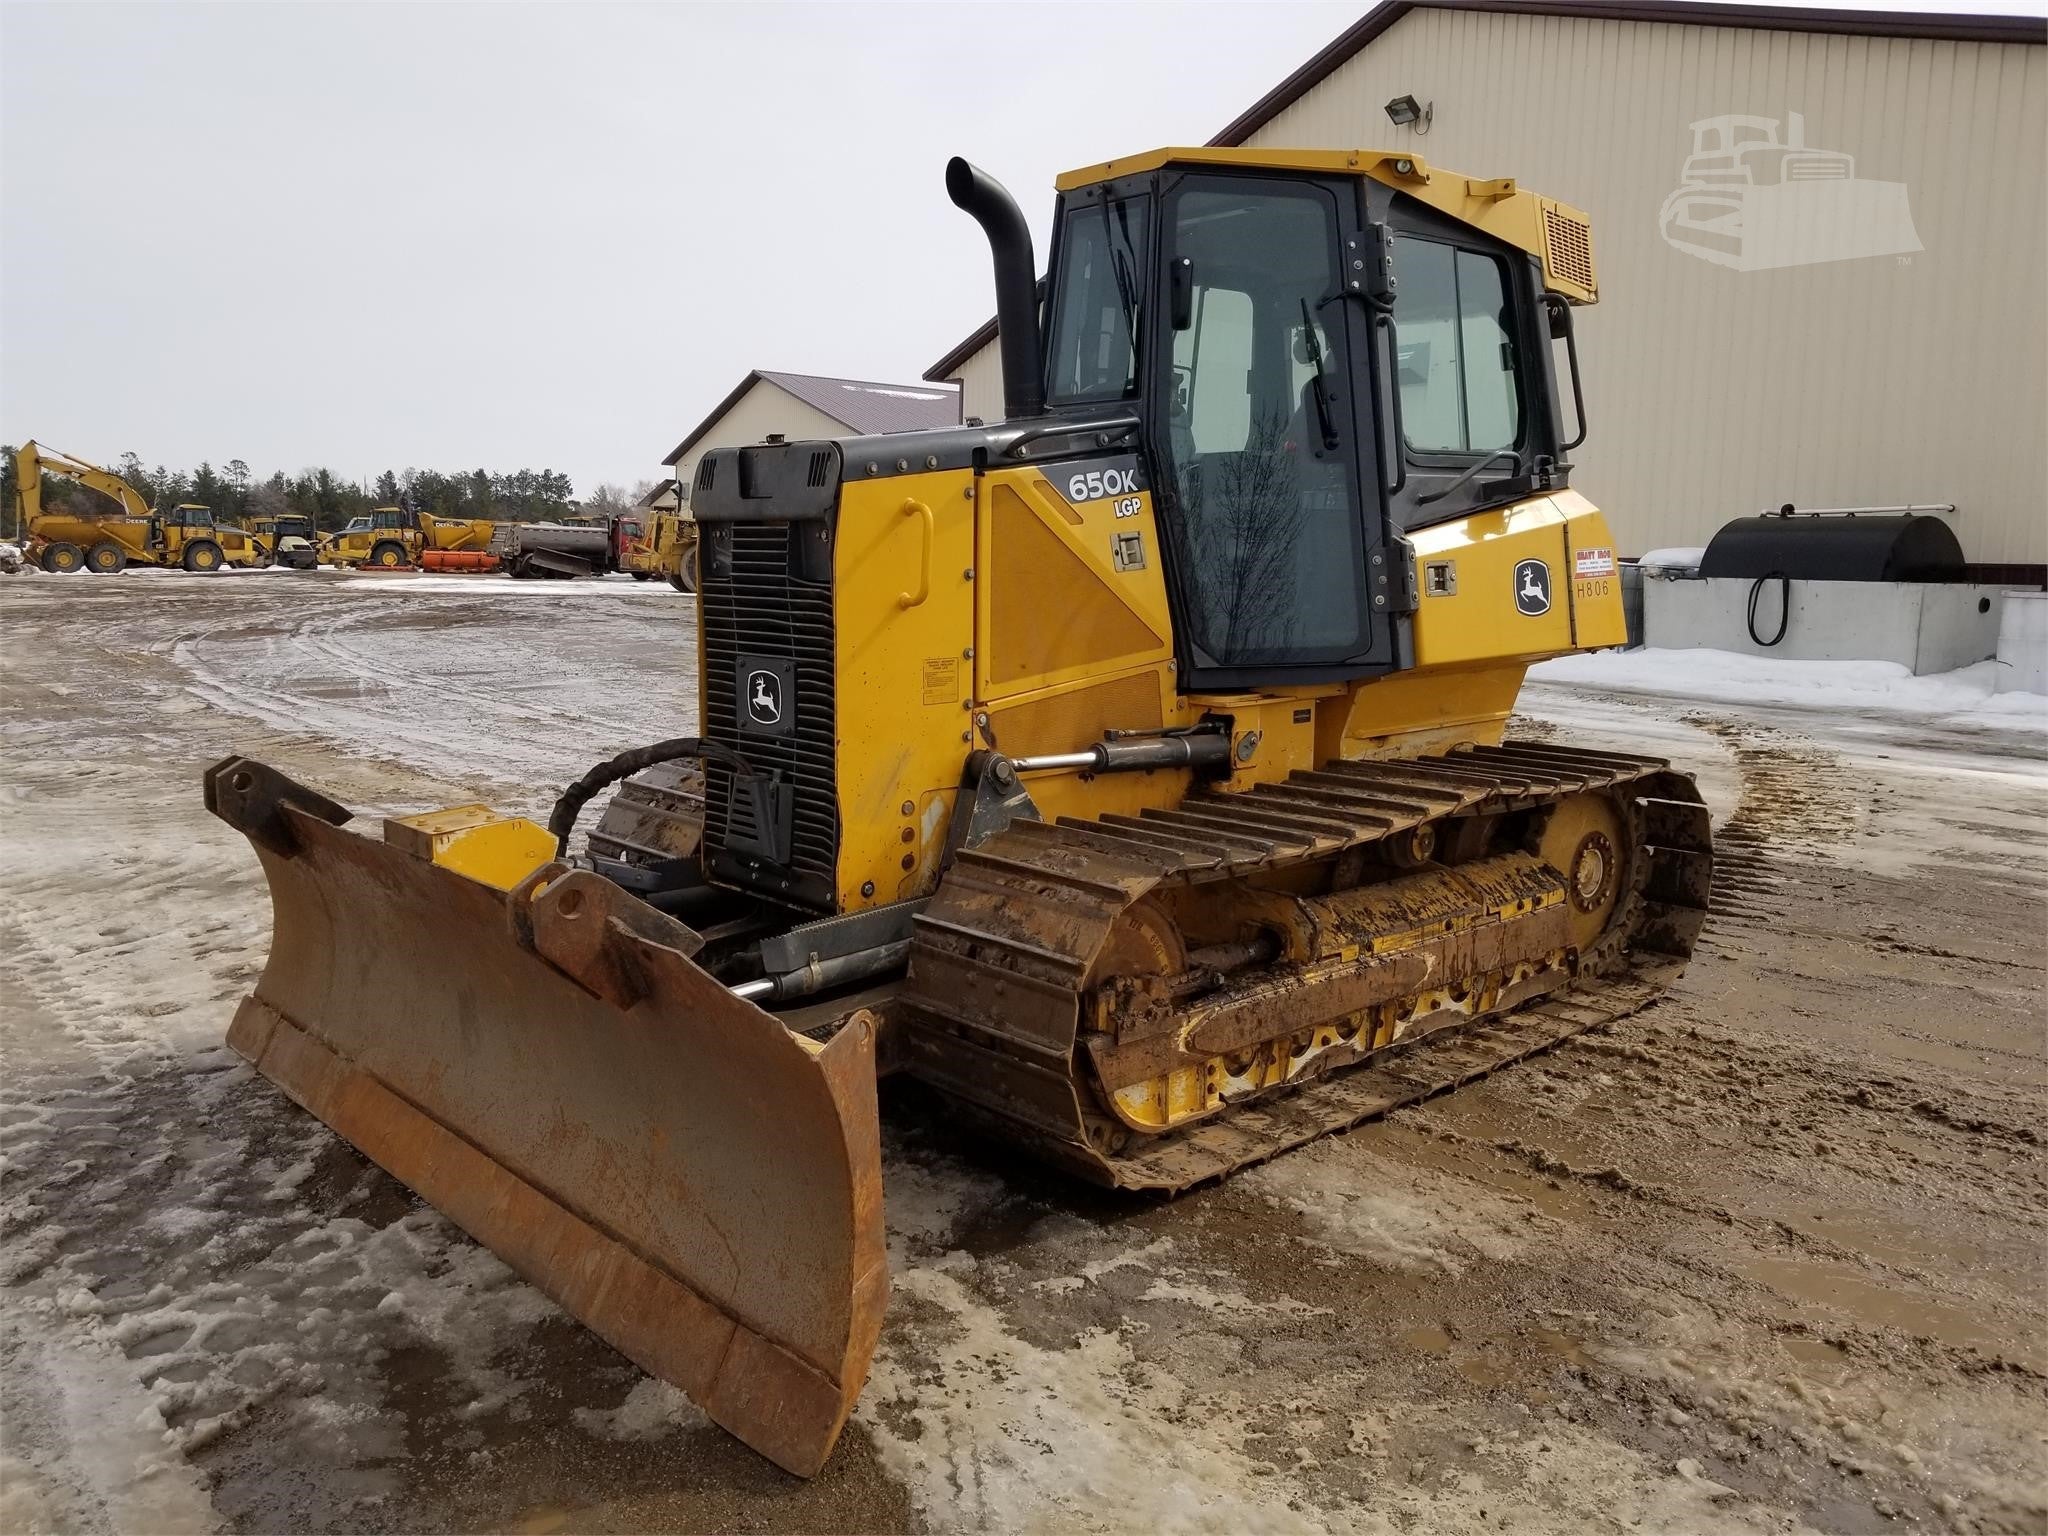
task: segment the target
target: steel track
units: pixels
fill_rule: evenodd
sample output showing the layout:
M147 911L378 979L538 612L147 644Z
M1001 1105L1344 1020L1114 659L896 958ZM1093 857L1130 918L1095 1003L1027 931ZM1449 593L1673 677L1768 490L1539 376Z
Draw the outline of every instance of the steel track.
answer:
M907 1067L953 1096L970 1118L1091 1180L1121 1187L1177 1192L1454 1088L1649 1004L1682 968L1706 912L1711 870L1709 819L1690 778L1657 759L1522 742L1413 759L1339 764L1240 793L1196 792L1173 812L1017 824L958 856L916 929L901 1013ZM1117 921L1138 900L1163 886L1236 880L1298 864L1329 861L1434 822L1541 808L1592 791L1620 801L1633 845L1623 887L1605 931L1541 992L1523 988L1512 1010L1448 1024L1361 1056L1327 1076L1285 1085L1181 1130L1134 1137L1104 1110L1086 1074L1084 994L1109 979L1099 968Z

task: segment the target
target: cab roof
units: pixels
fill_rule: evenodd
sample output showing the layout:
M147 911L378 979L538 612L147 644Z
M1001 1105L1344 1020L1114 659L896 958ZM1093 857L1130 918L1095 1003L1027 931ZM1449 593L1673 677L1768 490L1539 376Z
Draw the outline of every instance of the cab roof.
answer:
M1056 189L1064 194L1107 181L1180 165L1370 177L1486 234L1540 258L1547 287L1574 303L1596 303L1597 285L1592 258L1590 220L1581 210L1521 188L1513 177L1483 179L1431 166L1413 152L1368 149L1310 150L1203 146L1160 148L1074 170L1056 177Z

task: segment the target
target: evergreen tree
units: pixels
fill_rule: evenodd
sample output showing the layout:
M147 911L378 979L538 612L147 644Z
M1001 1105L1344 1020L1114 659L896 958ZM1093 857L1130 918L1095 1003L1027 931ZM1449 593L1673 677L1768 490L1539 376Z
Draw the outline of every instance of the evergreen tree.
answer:
M222 510L224 485L208 461L203 461L193 475L190 484L189 499L197 504L218 510Z
M227 488L227 515L238 521L247 515L251 488L251 475L248 465L238 458L229 460L223 472Z

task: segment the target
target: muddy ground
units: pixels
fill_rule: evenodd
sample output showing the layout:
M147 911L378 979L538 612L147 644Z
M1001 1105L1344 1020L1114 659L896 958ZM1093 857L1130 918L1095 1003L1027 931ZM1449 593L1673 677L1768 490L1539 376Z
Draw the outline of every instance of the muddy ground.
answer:
M1532 686L1524 729L1585 744L1656 750L1699 774L1724 850L1715 918L1678 993L1653 1011L1469 1089L1171 1204L1109 1198L964 1139L914 1093L886 1092L886 1191L895 1291L873 1376L831 1465L808 1484L781 1475L601 1344L242 1067L218 1042L267 949L267 902L247 845L200 810L199 772L229 750L253 753L371 812L481 798L535 814L589 761L693 724L690 606L663 587L267 574L216 579L131 575L0 580L6 642L0 951L6 1171L0 1242L0 1529L29 1531L394 1530L2038 1531L2048 1527L2048 1345L2041 1328L2048 1080L2043 1044L2047 736L1891 716L1797 712Z

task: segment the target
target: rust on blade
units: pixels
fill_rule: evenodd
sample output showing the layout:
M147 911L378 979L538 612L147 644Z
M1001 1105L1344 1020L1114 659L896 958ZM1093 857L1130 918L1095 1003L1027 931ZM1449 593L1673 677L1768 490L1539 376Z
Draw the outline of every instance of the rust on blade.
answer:
M685 1390L718 1423L789 1471L808 1477L824 1464L866 1376L887 1295L871 1016L857 1012L822 1049L794 1034L695 966L693 933L592 874L570 874L505 895L338 825L320 796L301 809L288 778L248 811L267 836L255 844L271 888L276 931L268 967L234 1019L229 1043L267 1077L642 1367Z

